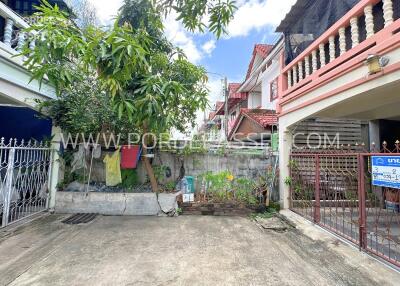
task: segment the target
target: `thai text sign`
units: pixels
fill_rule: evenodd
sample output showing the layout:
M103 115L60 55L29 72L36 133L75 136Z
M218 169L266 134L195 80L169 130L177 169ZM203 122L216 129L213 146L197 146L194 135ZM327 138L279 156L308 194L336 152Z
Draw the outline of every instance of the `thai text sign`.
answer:
M387 187L393 188L400 189L400 156L372 156L372 184L376 186Z

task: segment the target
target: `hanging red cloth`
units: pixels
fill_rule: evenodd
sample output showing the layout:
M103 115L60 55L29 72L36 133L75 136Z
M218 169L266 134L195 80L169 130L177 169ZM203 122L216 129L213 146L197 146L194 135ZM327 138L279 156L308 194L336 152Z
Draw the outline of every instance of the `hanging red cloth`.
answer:
M121 153L121 168L124 169L136 169L139 161L140 153L140 146L138 145L124 145L126 146L122 146Z

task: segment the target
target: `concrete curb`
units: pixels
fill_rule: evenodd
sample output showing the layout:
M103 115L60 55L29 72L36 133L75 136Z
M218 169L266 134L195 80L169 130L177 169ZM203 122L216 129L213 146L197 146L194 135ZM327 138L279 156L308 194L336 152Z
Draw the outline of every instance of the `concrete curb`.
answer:
M77 192L57 192L55 210L56 213L94 213L103 215L126 216L156 216L161 214L165 214L165 210L172 210L177 208L176 198L175 194L161 194L157 197L156 193L99 193L91 192L87 193Z
M296 226L296 229L314 241L320 241L325 243L328 247L330 249L341 255L344 259L353 265L358 265L363 268L365 268L368 272L373 273L378 277L391 277L392 281L395 281L399 278L400 270L380 259L365 252L359 251L357 246L338 236L309 221L297 214L289 210L281 210L279 215L284 217L294 225Z

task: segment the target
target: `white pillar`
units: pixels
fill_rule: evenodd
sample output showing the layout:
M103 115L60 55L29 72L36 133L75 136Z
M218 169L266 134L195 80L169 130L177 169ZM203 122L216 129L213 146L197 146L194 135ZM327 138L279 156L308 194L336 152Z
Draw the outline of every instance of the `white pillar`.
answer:
M375 32L374 29L374 23L373 10L373 6L371 5L369 5L365 7L364 11L365 15L366 29L367 34L367 38L369 38L373 36Z
M325 47L325 46L322 42L319 46L320 56L321 67L324 67L326 64Z
M299 83L302 79L303 81L304 76L303 78L303 61L299 61L298 65L299 75Z
M335 54L336 50L335 43L335 38L334 36L330 36L329 39L329 49L330 61L331 63L334 59L335 61L336 56Z
M351 26L351 32L352 46L353 48L359 44L359 33L358 22L358 18L356 17L352 18L351 18L350 22Z
M30 42L29 45L30 50L33 51L35 48L36 44L34 36L31 36Z
M345 28L343 27L339 29L339 41L340 51L340 55L343 55L346 51L346 41Z
M316 72L318 69L317 55L317 51L315 50L313 50L312 53L312 73Z
M21 52L25 43L25 33L21 32L19 32L18 37L17 51Z
M394 20L393 15L394 15L393 6L392 0L383 0L383 10L385 23L385 27L386 27L393 23Z
M297 71L297 67L295 64L293 67L293 85L296 85L298 81Z
M309 55L305 57L305 74L307 78L311 73L310 68L310 57Z
M53 126L52 131L52 135L53 137L51 145L51 168L49 176L49 209L55 209L56 198L57 186L60 181L60 160L59 153L61 145L61 128Z
M292 72L290 69L287 73L288 85L289 88L292 87Z
M13 29L14 23L14 21L13 20L8 18L6 21L5 27L4 30L4 42L7 46L11 46L12 36Z
M289 168L290 162L290 155L292 144L292 135L290 131L286 126L280 125L279 128L279 154L280 176L279 181L280 197L281 207L284 209L288 209L290 205L290 188L285 183L286 178L290 176Z

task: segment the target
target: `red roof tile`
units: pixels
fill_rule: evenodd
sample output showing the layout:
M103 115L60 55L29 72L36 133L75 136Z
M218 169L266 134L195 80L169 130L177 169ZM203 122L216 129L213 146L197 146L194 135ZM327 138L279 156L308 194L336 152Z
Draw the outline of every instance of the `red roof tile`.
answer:
M229 97L228 104L228 110L230 110L234 107L239 103L247 99L247 93L239 93L237 92L240 87L241 87L241 83L230 83L228 86ZM224 115L225 113L225 102L217 102L216 105L216 115Z
M242 109L242 113L257 123L261 126L265 128L270 126L277 125L278 123L278 118L276 112L272 110L258 109L251 109L253 110L246 109Z
M252 57L248 70L246 78L247 80L250 76L252 71L256 56L258 54L264 59L266 58L273 48L274 47L273 45L263 44L256 44L253 51Z
M210 121L213 120L216 115L216 112L211 112L209 115L209 119Z
M274 110L258 109L241 109L240 115L237 118L235 123L230 131L229 138L233 136L239 124L242 120L242 117L246 117L248 118L262 127L265 128L272 126L274 126L278 124L278 118L276 113Z
M230 83L228 87L229 95L229 99L246 99L247 94L245 93L239 93L237 92L240 87L241 87L241 83Z
M216 104L216 110L217 110L223 106L224 104L224 102L222 101L217 101Z

